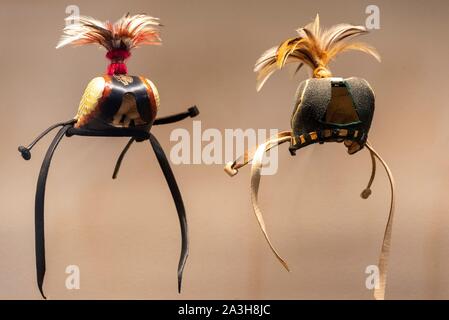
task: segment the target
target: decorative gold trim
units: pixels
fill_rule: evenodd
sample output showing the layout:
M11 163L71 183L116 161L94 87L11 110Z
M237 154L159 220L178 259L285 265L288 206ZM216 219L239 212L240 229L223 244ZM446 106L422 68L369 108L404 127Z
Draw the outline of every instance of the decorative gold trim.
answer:
M113 75L113 76L116 80L120 82L124 85L127 86L131 83L133 83L133 78L131 76L120 74L116 75Z
M160 104L160 96L157 88L154 84L153 82L148 79L146 79L147 82L153 92L154 97L155 99L157 110L159 110Z
M296 136L292 135L291 139L293 139L291 141L292 145L296 145L297 143L297 141Z

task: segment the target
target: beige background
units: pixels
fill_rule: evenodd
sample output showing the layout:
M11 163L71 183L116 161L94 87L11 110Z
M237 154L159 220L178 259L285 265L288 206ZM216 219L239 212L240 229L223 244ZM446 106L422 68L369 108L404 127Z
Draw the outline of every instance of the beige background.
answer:
M372 299L372 293L365 288L365 266L376 264L388 211L389 191L385 174L379 171L370 200L363 200L358 196L368 178L370 165L367 151L349 157L341 144L313 145L290 158L286 145L280 148L278 175L263 178L260 198L272 240L291 266L292 273L285 272L269 251L252 213L249 192L249 168L233 179L225 175L220 165L180 165L173 168L183 194L190 224L191 250L185 273L183 294L177 295L176 273L180 244L177 216L169 191L149 144L143 143L132 146L118 180L111 180L113 165L126 139L83 138L75 137L63 140L53 160L47 186L46 217L47 260L46 294L53 299L246 299ZM130 72L147 76L159 86L162 102L161 116L178 112L193 104L200 106L202 128L269 128L288 129L294 91L299 82L308 76L304 70L292 80L291 69L273 75L260 94L256 93L253 63L264 50L295 34L294 30L308 22L319 12L326 27L340 22L364 23L366 6L373 1L95 1L2 1L0 12L1 65L0 172L0 298L40 299L35 282L34 237L34 196L37 177L43 156L51 138L47 137L34 149L32 161L24 162L16 150L52 123L71 118L87 82L104 71L107 64L103 51L93 47L54 49L64 23L65 7L70 4L79 4L82 13L104 20L118 18L125 12L144 12L160 17L165 26L162 34L164 46L137 49L128 64ZM379 50L384 61L380 64L364 54L348 53L330 66L336 76L363 76L373 85L377 95L377 107L370 137L373 144L388 162L397 180L398 194L387 298L449 299L449 250L448 83L447 79L449 48L447 40L449 3L445 1L374 1L381 8L381 28L364 38ZM81 290L65 290L65 267L71 263L81 267ZM176 127L192 128L191 120L153 129L168 153L172 145L168 135Z

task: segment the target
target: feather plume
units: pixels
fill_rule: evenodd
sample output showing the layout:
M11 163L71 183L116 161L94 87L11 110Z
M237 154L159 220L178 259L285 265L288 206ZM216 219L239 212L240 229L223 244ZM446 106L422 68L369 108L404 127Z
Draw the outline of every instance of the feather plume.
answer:
M60 48L69 44L74 45L99 44L109 51L116 50L124 50L128 51L141 45L157 45L161 43L160 34L158 29L161 25L159 19L143 14L139 14L130 16L129 12L113 24L108 21L104 22L99 21L91 17L80 16L78 21L72 24L68 24L64 29L63 34L56 48ZM73 19L71 16L67 19Z
M304 64L309 66L313 71L313 77L318 78L323 78L333 76L328 68L328 64L340 53L347 51L354 50L360 51L368 54L380 61L380 56L376 50L368 45L360 42L355 43L348 41L353 38L368 32L365 27L346 24L338 24L326 30L321 30L319 15L317 14L315 20L304 27L297 29L298 36L295 38L291 38L283 42L278 47L273 47L263 53L261 57L256 62L254 70L257 74L257 90L259 91L270 76L277 70L283 68L286 64L293 63L299 63L296 73Z

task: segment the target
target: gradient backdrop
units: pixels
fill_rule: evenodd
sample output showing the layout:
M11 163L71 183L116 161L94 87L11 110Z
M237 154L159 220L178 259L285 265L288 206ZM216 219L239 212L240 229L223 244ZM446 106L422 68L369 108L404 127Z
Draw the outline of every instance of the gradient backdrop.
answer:
M0 138L0 299L40 299L35 280L34 235L34 192L40 165L51 137L46 138L34 149L31 161L23 161L16 149L18 145L27 143L49 125L73 117L85 87L90 79L103 73L107 65L103 50L93 47L54 49L63 29L66 5L77 4L83 13L102 20L119 18L125 12L137 13L144 12L162 18L164 46L137 49L128 63L130 73L144 75L153 80L161 93L161 116L181 112L194 103L200 107L202 128L288 129L295 89L299 82L309 76L309 69L293 77L292 69L277 72L259 94L255 89L254 62L264 50L295 34L295 29L311 21L318 11L325 27L342 22L364 24L366 5L375 4L380 7L381 27L362 39L377 47L383 60L381 64L361 53L344 54L330 66L335 76L362 76L371 83L377 94L376 112L370 134L372 144L390 165L397 181L397 207L386 297L392 299L406 298L449 299L449 204L448 55L449 1L147 1L2 1L0 6L1 71ZM293 272L287 273L270 252L252 212L249 191L249 167L232 179L224 173L221 165L178 165L173 168L183 194L190 226L191 251L184 275L184 290L179 296L176 289L176 270L180 247L180 235L177 216L169 191L149 144L142 143L132 146L117 181L111 179L114 163L127 139L73 137L63 140L54 157L47 185L46 218L47 263L46 294L52 299L372 299L372 292L365 288L366 266L377 262L387 216L390 195L386 175L380 169L369 200L358 197L370 176L369 154L365 151L349 157L341 144L313 145L290 157L287 146L280 147L278 175L263 177L260 197L268 228L275 245L289 263ZM174 143L169 140L170 133L177 126L192 130L192 121L153 128L168 153ZM73 263L81 268L81 290L65 289L65 267Z

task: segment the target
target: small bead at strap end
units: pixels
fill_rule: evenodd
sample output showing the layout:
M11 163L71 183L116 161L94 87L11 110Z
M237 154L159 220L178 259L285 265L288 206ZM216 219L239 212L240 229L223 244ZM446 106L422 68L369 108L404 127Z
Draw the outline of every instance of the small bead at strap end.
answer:
M18 150L21 154L23 158L23 159L28 160L32 159L31 158L31 156L30 149L23 146L19 146L18 149Z
M366 199L370 196L372 192L370 188L367 188L363 190L361 194L360 193L361 198Z
M235 176L238 172L238 170L234 168L235 164L235 162L229 162L225 165L224 170L230 177L231 177Z

